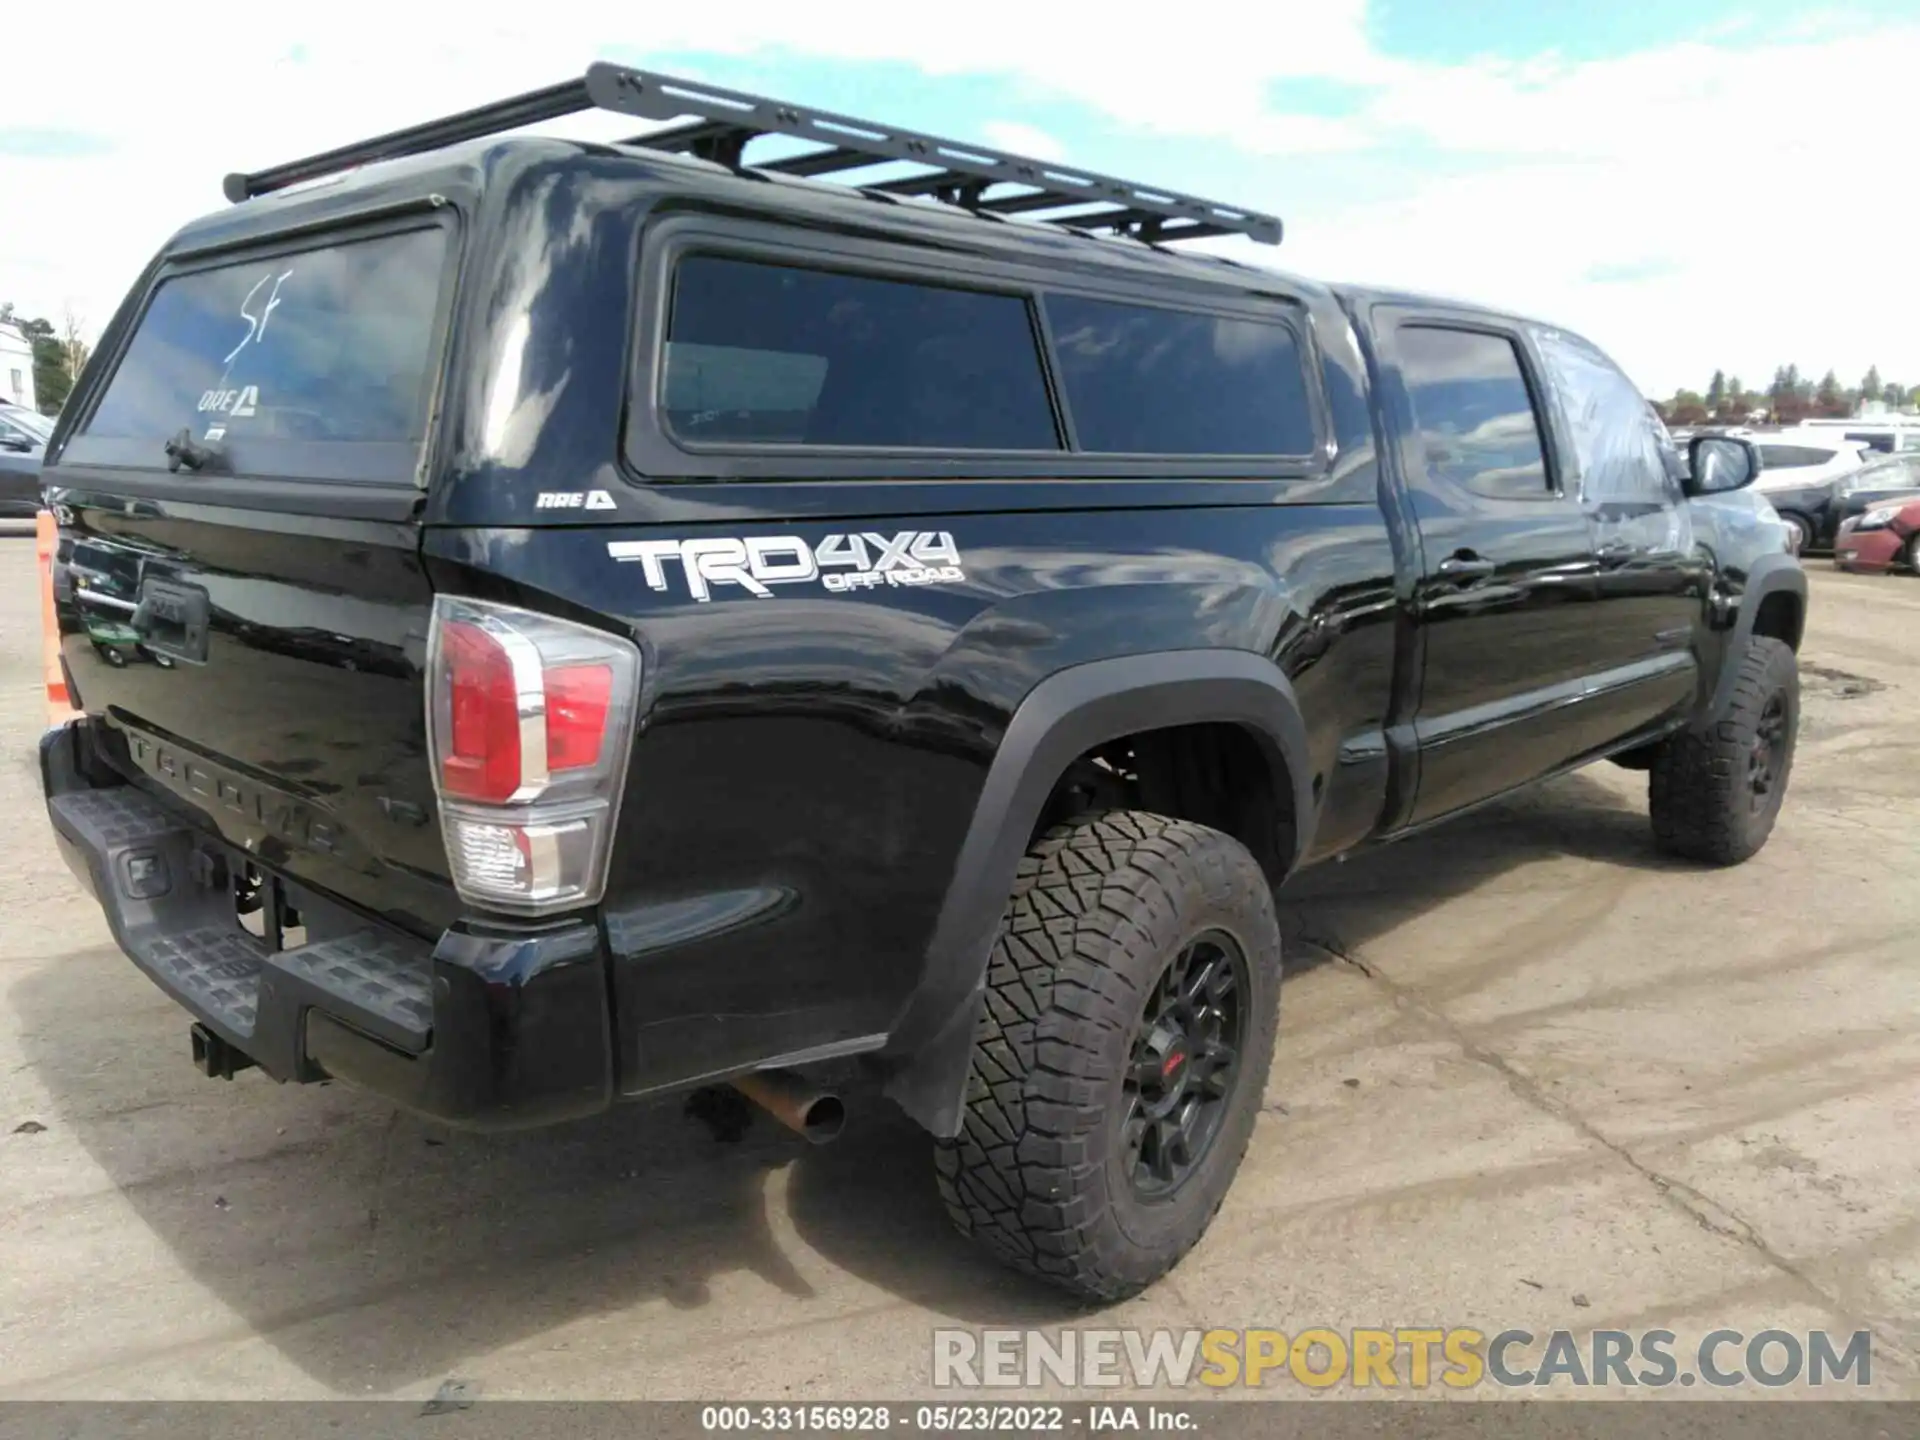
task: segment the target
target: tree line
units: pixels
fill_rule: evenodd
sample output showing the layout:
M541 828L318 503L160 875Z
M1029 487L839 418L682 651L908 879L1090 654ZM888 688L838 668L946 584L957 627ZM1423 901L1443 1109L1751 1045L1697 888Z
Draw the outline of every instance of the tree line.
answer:
M1793 424L1808 418L1845 418L1855 415L1863 402L1878 401L1893 409L1920 409L1920 385L1908 387L1897 381L1883 380L1876 366L1870 367L1857 386L1844 386L1831 368L1816 382L1805 378L1795 364L1778 367L1766 391L1749 390L1739 378L1717 369L1704 393L1681 388L1668 400L1654 403L1669 425L1695 425L1717 420L1743 420L1757 412L1780 424Z
M0 302L0 322L10 323L24 335L32 347L35 398L39 409L49 416L58 414L91 353L91 348L84 339L83 323L71 310L67 311L58 326L45 318L28 319L17 314L13 302Z

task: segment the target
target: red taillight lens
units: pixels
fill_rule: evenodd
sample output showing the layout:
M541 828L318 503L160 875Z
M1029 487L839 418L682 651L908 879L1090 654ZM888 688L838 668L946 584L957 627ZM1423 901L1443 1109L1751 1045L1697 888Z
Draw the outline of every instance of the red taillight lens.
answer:
M447 742L441 758L442 786L447 795L471 801L497 803L513 797L521 782L520 717L511 657L501 643L477 625L455 620L444 625L441 642L450 700Z
M595 664L567 666L544 671L548 767L553 773L593 766L599 761L606 731L614 678L611 666Z
M475 906L524 914L546 914L598 903L604 891L615 823L637 722L642 664L640 649L626 638L546 615L484 600L437 595L427 651L427 736L436 776L442 831L451 877L461 898Z

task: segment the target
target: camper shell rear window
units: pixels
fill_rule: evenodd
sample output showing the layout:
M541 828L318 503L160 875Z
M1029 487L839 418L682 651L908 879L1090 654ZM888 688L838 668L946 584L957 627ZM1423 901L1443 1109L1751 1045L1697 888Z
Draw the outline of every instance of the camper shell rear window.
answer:
M162 276L102 395L65 450L75 463L166 469L168 442L185 433L203 453L202 474L388 483L410 481L415 474L440 350L444 285L453 233L449 225L434 225L306 244Z

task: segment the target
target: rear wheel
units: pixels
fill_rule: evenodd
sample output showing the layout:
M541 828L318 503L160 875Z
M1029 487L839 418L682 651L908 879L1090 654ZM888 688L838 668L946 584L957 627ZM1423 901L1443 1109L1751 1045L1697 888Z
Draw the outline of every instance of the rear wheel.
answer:
M1729 713L1716 722L1676 734L1660 744L1649 777L1650 810L1657 843L1671 853L1712 864L1729 865L1747 860L1765 844L1776 821L1787 788L1797 735L1799 697L1796 656L1790 647L1775 638L1757 637L1748 640Z
M1086 1298L1109 1301L1138 1292L1177 1263L1204 1233L1236 1174L1261 1103L1277 1026L1280 944L1268 880L1243 845L1218 831L1144 812L1116 810L1048 831L1023 860L989 967L985 1008L976 1034L962 1132L936 1152L940 1192L954 1224L1003 1262Z

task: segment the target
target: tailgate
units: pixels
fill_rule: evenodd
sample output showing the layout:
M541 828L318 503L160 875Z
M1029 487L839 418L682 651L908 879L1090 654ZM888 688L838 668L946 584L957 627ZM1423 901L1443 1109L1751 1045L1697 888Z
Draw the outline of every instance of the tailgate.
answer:
M62 647L81 707L108 720L116 764L270 867L421 932L437 931L454 913L426 753L422 671L433 595L419 556L417 479L440 362L450 228L418 220L369 234L255 249L240 257L162 270L112 374L94 391L49 477L62 526L54 577Z

